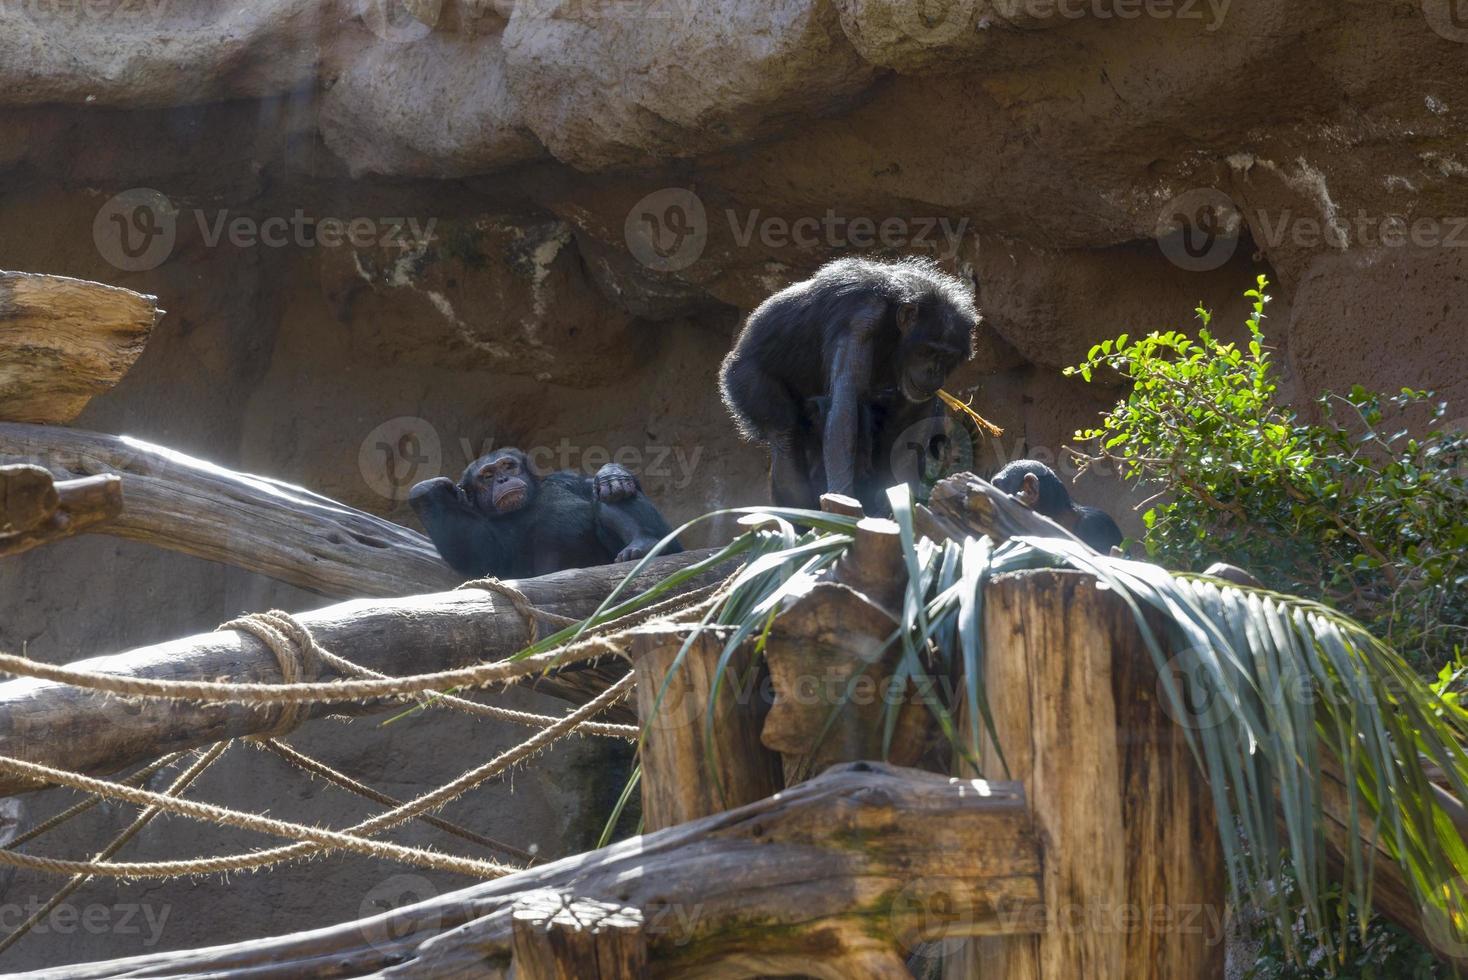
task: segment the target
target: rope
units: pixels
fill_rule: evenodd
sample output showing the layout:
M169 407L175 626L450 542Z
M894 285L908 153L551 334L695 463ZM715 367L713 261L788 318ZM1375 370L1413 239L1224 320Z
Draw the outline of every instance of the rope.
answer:
M210 822L285 838L327 845L332 849L347 850L416 864L427 858L433 859L429 865L475 876L504 874L508 869L487 862L454 857L383 842L369 841L345 832L301 825L205 803L170 797L157 793L107 782L37 764L0 756L0 769L23 775L39 775L71 787L142 805L155 805L163 810L204 822ZM12 852L0 852L0 863L73 874L116 874L115 869L149 866L89 861L68 861ZM196 874L216 870L208 857L177 862L158 862L176 864L180 869L172 874ZM124 871L121 876L132 876L134 872Z
M545 729L482 766L421 797L341 831L314 828L186 800L175 799L0 755L0 771L54 782L106 796L150 804L192 818L294 839L302 842L245 854L174 861L133 863L66 861L0 850L0 864L64 874L92 874L116 877L168 877L252 869L302 856L345 850L478 877L496 877L516 870L493 863L368 840L354 835L375 833L398 825L424 812L441 807L486 780L539 751L576 728L585 719L611 706L629 693L635 680L630 673L555 725Z
M43 905L0 942L0 954L10 948L65 900L92 877L87 874L76 874ZM166 789L165 795L172 797L180 795L219 758L231 743L223 742L200 754L193 764ZM104 861L116 853L146 827L162 811L150 806L140 813L127 828L92 858L93 862Z
M218 627L217 631L235 630L253 635L270 649L278 661L284 685L294 685L302 682L303 677L314 680L319 676L320 653L325 653L306 629L290 615L281 611L275 610L269 612L251 614L228 622ZM267 737L294 731L305 719L308 709L304 703L287 703L282 705L278 718Z
M249 626L289 632L301 651L317 662L325 662L344 677L360 677L383 680L392 679L388 676L334 654L322 647L305 627L288 614L278 610L254 616ZM558 718L483 704L445 693L418 697L421 704L440 703L444 706L477 716L511 721L531 727L547 727L556 723ZM589 733L634 740L639 736L636 727L588 721L582 727ZM280 735L299 726L301 719L295 718L289 730L278 724L276 730L265 737Z
M539 620L543 619L553 625L566 626L573 625L581 621L538 609L531 602L519 589L495 577L487 577L466 582L458 586L456 590L477 589L495 592L508 599L525 624L527 632L527 646L534 645L540 639Z
M421 702L426 706L438 705L472 715L506 721L535 728L544 728L557 723L561 719L551 716L519 711L498 706L488 705L446 693L440 693L424 697ZM602 722L587 721L580 727L585 733L634 741L639 737L639 730L636 726Z
M106 674L47 664L8 654L0 654L0 672L119 694L166 699L244 703L340 702L424 693L448 687L479 687L513 681L568 663L611 655L625 656L623 649L609 638L592 637L557 650L517 660L505 660L442 671L394 678L302 683L292 685L168 680Z
M3 846L7 849L13 849L50 831L100 804L103 799L98 796L92 796L64 810L25 832L20 834ZM139 785L150 776L180 759L186 752L174 752L154 761L121 781L125 785Z
M356 780L332 768L326 764L276 739L262 739L255 742L259 747L271 752L286 762L310 774L318 776L343 789L380 804L396 808L402 806L402 801ZM415 819L481 846L504 853L527 863L533 860L533 854L430 814L421 814Z

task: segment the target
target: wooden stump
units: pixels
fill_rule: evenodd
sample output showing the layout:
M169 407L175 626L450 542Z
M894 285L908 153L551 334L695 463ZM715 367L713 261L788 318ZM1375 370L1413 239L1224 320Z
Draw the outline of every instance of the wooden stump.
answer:
M641 629L632 642L639 717L644 730L641 784L645 830L651 832L766 798L783 788L780 759L761 744L760 733L766 711L762 669L749 644L738 650L728 664L714 707L711 744L706 738L707 717L719 658L729 633L720 629L699 633L676 670L672 668L692 629L688 625L666 624Z
M1186 743L1186 733L1162 708L1154 665L1124 602L1080 572L1040 571L1001 576L988 588L985 624L985 676L997 734L1012 779L1023 782L1045 846L1044 892L1048 929L1037 936L977 939L947 964L947 978L1066 980L1083 977L1170 980L1217 980L1224 970L1225 875L1209 792ZM1004 771L991 744L982 745L981 758L988 778L1000 778Z
M887 642L897 624L888 611L860 593L834 581L817 582L776 619L767 640L765 655L775 699L760 736L765 746L781 754L785 782L790 785L817 774L835 763L883 758L884 719L890 703L899 713L889 761L898 765L914 765L927 749L927 712L911 681L900 691L892 691L892 676L902 649Z
M589 899L579 899L554 891L538 891L519 900L512 910L512 945L516 980L637 980L647 975L647 944L642 913L637 909Z

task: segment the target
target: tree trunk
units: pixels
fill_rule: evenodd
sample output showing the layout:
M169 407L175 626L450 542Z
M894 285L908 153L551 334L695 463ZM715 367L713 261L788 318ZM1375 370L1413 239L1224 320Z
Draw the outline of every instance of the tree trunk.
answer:
M122 477L125 505L120 516L94 530L242 568L323 595L340 598L401 596L447 589L463 580L442 561L431 542L419 533L296 486L265 477L236 472L157 446L128 438L54 427L0 423L0 462L27 462L46 468L59 480L114 473Z
M1164 980L1217 980L1223 976L1226 879L1209 792L1188 748L1184 731L1161 709L1153 663L1129 610L1119 598L1079 572L1040 571L1001 576L991 583L986 597L984 677L998 741L1010 776L1025 785L1045 849L1044 895L1049 928L1039 935L976 941L949 963L947 976L1038 980L1042 978L1107 977ZM981 737L983 772L995 776L1005 771L992 742Z

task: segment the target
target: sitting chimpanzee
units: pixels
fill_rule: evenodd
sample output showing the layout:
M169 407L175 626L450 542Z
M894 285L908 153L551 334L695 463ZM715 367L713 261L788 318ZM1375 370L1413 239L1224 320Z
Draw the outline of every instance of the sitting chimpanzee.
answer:
M1055 521L1073 533L1083 542L1101 554L1110 554L1123 543L1123 534L1112 518L1101 509L1075 504L1057 474L1047 465L1035 460L1017 460L1006 465L989 481L998 489L1014 496L1027 507Z
M566 470L540 478L533 473L523 452L517 449L499 449L471 463L457 484L442 476L413 486L408 500L445 561L463 576L525 578L561 570L642 558L670 529L643 492L634 476L618 464L604 465L592 479ZM664 551L672 553L683 550L675 541Z
M895 437L920 417L936 410L935 396L955 367L972 356L978 316L972 286L917 257L888 263L850 257L826 264L811 278L772 295L751 314L721 370L721 388L725 402L745 438L767 443L771 456L771 497L776 505L814 508L825 490L864 497L857 484L881 479L884 455L881 434Z

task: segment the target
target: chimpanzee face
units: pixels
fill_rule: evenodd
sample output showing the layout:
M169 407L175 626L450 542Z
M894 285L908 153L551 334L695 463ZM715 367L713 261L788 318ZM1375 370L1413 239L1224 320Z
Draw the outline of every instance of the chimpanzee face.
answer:
M971 355L973 324L961 323L936 311L931 313L911 304L905 304L898 312L898 324L903 336L898 351L898 381L903 396L910 402L923 402L934 397L951 373Z
M536 490L536 479L529 469L524 454L514 448L496 451L475 461L465 472L461 484L466 494L480 512L488 516L508 514L525 507L532 499Z

